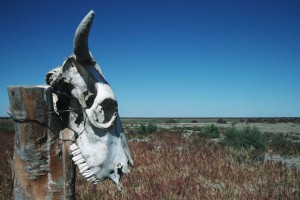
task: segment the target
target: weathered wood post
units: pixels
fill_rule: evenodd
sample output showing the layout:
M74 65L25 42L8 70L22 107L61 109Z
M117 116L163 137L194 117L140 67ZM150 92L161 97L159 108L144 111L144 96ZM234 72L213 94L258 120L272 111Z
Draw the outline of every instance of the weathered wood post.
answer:
M10 113L14 121L15 133L13 167L14 176L13 189L14 199L42 199L75 199L75 166L70 157L69 147L73 136L72 132L68 130L62 130L57 116L53 111L52 94L52 90L50 86L33 86L31 87L19 86L8 87L10 106Z

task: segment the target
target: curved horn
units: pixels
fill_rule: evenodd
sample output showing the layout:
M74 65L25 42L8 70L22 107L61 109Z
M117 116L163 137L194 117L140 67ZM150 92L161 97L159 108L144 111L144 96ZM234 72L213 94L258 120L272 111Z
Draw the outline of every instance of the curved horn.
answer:
M77 61L82 63L87 62L91 62L92 60L91 56L89 52L88 41L88 37L91 26L93 21L94 16L94 12L92 9L84 18L79 25L75 33L73 45L73 50Z

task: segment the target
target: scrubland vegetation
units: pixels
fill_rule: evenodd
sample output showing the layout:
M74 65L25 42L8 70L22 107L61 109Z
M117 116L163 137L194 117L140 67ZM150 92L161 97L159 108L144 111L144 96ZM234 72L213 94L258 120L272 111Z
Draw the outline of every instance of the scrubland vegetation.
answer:
M198 199L300 199L300 169L295 166L287 166L281 162L264 161L263 156L267 151L276 154L300 155L299 135L294 133L277 134L263 133L257 128L248 126L238 130L235 126L224 128L211 124L201 127L192 127L189 131L181 128L167 129L159 128L156 123L146 122L136 126L124 126L129 138L129 145L134 156L135 166L130 174L123 177L122 181L125 191L121 194L111 181L107 180L97 185L93 185L87 182L78 174L76 182L76 199ZM2 157L5 158L0 167L0 199L11 199L11 173L6 159L12 155L13 137L13 131L0 130L0 141ZM3 151L8 150L8 154Z
M14 132L13 125L12 121L8 120L1 120L0 123L0 155L1 159L0 166L0 199L10 199L11 197L12 183L12 176L11 169L10 165L8 161L12 158L13 152L13 148L14 140L13 142Z

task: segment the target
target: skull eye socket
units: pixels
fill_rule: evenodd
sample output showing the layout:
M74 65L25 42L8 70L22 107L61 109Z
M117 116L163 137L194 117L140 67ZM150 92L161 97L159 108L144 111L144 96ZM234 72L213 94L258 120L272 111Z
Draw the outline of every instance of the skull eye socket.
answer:
M116 108L118 107L117 101L116 101L112 99L108 98L106 99L100 103L100 104L103 109L107 109ZM91 107L93 104L96 97L96 95L92 94L94 95L90 95L86 101L86 104L87 108L91 108Z
M100 103L101 107L104 109L116 109L117 107L117 102L114 100L109 98L107 99L106 99Z
M89 96L87 100L86 101L87 108L90 108L93 104L94 101L96 97L96 95L92 94L94 95Z

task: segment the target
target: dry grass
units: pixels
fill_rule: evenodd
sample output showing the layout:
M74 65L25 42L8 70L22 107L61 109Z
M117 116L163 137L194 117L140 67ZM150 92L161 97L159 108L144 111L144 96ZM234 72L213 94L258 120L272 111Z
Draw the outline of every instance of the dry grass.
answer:
M288 168L279 163L278 165L270 162L253 164L244 164L236 161L229 151L225 150L218 145L209 142L195 135L186 140L180 133L158 133L153 135L151 142L131 142L130 146L135 157L135 167L130 175L125 176L122 181L126 191L123 193L118 192L111 181L106 181L98 186L94 186L85 182L82 178L78 176L76 192L77 199L300 199L300 171L294 168Z
M6 200L11 198L12 182L11 168L8 162L12 157L13 153L13 142L14 132L0 129L0 155L1 159L0 166L0 199Z
M258 163L238 162L235 158L237 152L230 151L195 134L193 134L188 138L177 132L159 132L149 136L149 140L138 141L134 140L129 143L131 149L134 156L135 164L131 174L124 176L122 182L126 192L120 193L111 181L108 180L96 186L86 182L80 175L77 176L76 187L76 195L77 199L145 199L258 199L300 199L300 170L295 168L289 168L280 163L262 162ZM6 159L12 155L12 147L13 133L0 132L1 157L4 158L0 166L0 199L11 199L11 175ZM10 151L9 156L4 150Z

